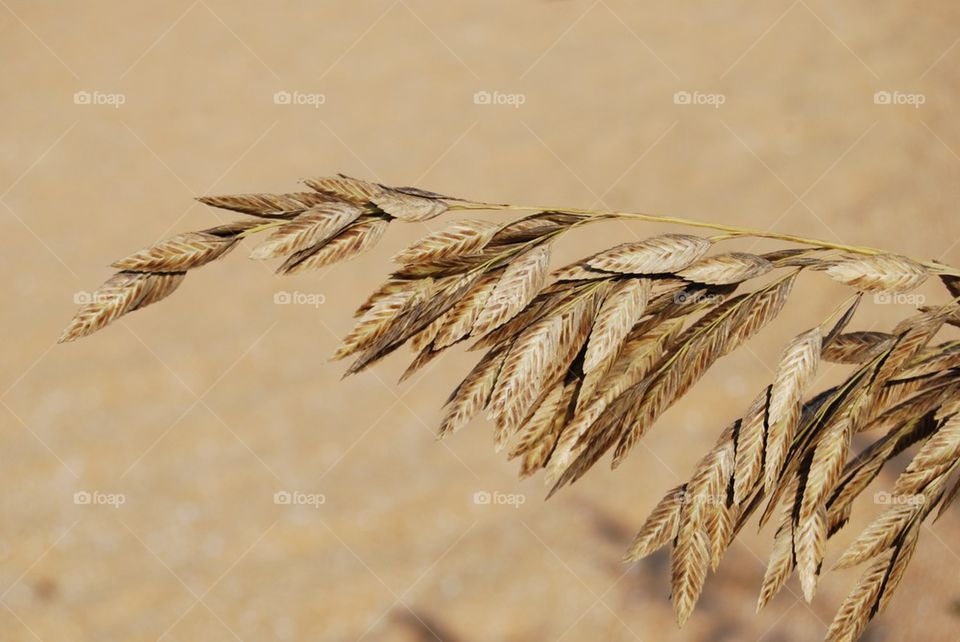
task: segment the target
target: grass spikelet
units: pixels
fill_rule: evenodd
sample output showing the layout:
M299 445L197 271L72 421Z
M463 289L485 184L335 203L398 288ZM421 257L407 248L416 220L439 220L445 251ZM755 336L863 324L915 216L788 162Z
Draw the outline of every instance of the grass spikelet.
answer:
M738 283L764 275L774 269L774 265L764 258L756 255L738 252L733 252L704 258L689 266L677 272L677 276L692 282L714 285L722 285Z
M768 493L772 491L780 475L800 417L805 392L819 366L822 347L822 331L817 327L796 337L786 348L777 369L769 394L769 401L765 421L769 427L766 441L765 468L765 487Z
M849 257L838 261L829 266L826 271L830 277L845 284L867 291L906 292L916 288L926 280L929 274L923 266L909 258L890 254L880 254L872 256Z
M314 207L330 203L332 199L330 195L313 192L297 192L286 194L245 194L226 196L210 196L198 197L198 201L209 206L238 212L264 218L274 218L285 219L292 218Z
M163 273L127 272L116 273L90 296L90 301L81 307L72 321L63 332L59 340L60 343L69 342L93 333L111 323L121 316L156 302L168 296L182 281L184 273Z
M305 211L295 217L288 223L276 229L264 242L257 246L251 254L250 258L260 260L285 256L320 244L357 219L364 212L361 208L345 203L328 203Z
M638 242L623 244L599 254L588 260L588 266L598 270L629 274L653 274L674 273L689 266L705 254L711 248L711 241L700 237L680 234L666 234Z
M550 250L548 245L539 245L522 254L507 266L490 296L477 318L470 336L481 336L503 324L525 307L534 297L542 286L548 273Z
M588 373L595 369L612 354L619 350L621 343L642 315L650 296L651 285L648 279L630 279L618 282L604 301L595 321L591 332L582 370Z
M321 241L316 245L301 250L291 255L277 270L280 274L292 274L322 267L354 258L372 248L385 233L388 222L381 217L362 217L353 224L338 233L328 240Z

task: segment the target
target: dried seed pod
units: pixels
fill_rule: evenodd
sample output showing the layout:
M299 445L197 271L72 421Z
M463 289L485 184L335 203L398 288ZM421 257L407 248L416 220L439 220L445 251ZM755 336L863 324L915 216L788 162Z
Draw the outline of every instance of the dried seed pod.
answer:
M308 179L304 181L307 186L322 194L344 201L358 205L365 205L373 202L374 198L381 194L385 188L381 185L340 174L334 177L323 177L315 179Z
M714 285L722 285L738 283L761 276L771 271L775 267L771 262L760 256L739 252L733 252L704 258L677 272L677 276L692 282Z
M313 192L297 192L286 194L246 194L222 196L206 196L197 198L198 201L210 206L265 218L291 218L309 209L332 202L332 195Z
M250 258L258 260L269 259L288 255L321 244L358 218L364 212L360 207L346 203L328 203L310 209L298 215L294 219L277 229L251 253Z
M495 223L479 220L456 221L443 229L429 234L393 257L394 261L404 264L409 264L469 254L482 248L493 236L500 226Z
M374 195L371 199L373 203L383 211L396 218L412 222L428 220L441 214L449 209L449 205L444 201L437 198L426 197L407 193L392 189L385 189L380 193Z
M114 275L92 294L88 295L89 300L84 303L60 337L59 343L72 341L93 333L111 323L121 316L147 306L164 298L174 291L183 280L184 273L152 273L123 271Z
M825 271L831 278L864 291L885 291L898 293L910 291L923 283L928 278L928 271L921 265L906 257L892 254L881 254L864 256L847 257L831 264Z
M362 217L353 224L338 233L330 239L292 254L278 269L278 273L291 274L322 267L354 258L373 247L380 240L386 229L389 222L379 217Z
M227 236L205 232L190 232L177 235L135 253L113 263L112 267L126 271L149 272L183 272L206 264L223 256L235 247L238 240L236 235Z
M550 252L549 245L544 244L537 246L521 255L509 263L478 317L470 336L479 337L496 328L511 318L531 301L543 285L548 271Z
M602 271L632 274L661 274L677 272L689 266L702 257L710 248L713 242L702 237L680 234L665 234L638 242L626 243L600 253L588 260L588 266Z

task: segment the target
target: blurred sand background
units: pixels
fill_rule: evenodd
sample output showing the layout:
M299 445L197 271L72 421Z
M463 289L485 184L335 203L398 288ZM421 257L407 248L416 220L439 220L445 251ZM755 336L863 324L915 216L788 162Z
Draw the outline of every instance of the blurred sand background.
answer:
M199 229L231 217L192 202L194 195L296 190L298 178L337 172L491 201L604 207L678 214L852 242L960 263L958 79L960 10L956 3L826 2L453 1L251 2L171 0L159 2L1 0L0 259L3 263L0 539L0 640L223 640L817 640L860 571L825 574L813 605L803 603L795 580L757 617L753 610L773 532L749 526L708 582L697 612L682 631L673 625L666 555L626 568L618 559L661 493L688 477L696 460L768 379L783 341L832 311L846 291L808 275L782 318L747 349L723 360L700 387L667 415L619 471L602 466L545 504L541 478L516 482L515 467L493 452L489 425L479 421L443 444L432 438L441 404L473 358L455 351L403 386L394 383L407 362L400 354L358 377L340 381L343 366L326 360L351 323L351 310L386 276L389 255L444 221L393 227L375 253L325 272L283 279L243 257L248 248L190 275L175 296L77 344L53 346L75 307L73 301L111 275L108 262L176 231ZM952 640L960 627L958 516L955 511L930 528L897 597L866 634L869 640ZM558 262L665 226L596 226L559 245ZM858 327L885 327L910 311L907 305L868 305ZM867 496L827 559L829 564L878 507ZM523 494L521 507L475 505L475 492ZM276 491L324 495L322 507L277 505ZM122 506L75 504L76 492L123 494ZM877 91L924 96L920 106L875 104ZM523 105L474 103L479 91L523 95ZM680 91L724 96L721 106L675 103ZM322 104L275 104L276 91L323 96ZM121 93L123 105L74 103L78 90L95 97ZM274 304L284 292L319 304Z

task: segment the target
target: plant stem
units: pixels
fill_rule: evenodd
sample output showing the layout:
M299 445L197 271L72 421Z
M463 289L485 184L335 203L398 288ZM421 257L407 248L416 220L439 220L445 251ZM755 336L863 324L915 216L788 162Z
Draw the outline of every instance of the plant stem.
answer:
M459 205L456 209L480 209L530 212L551 211L582 215L599 218L618 218L651 222L675 224L683 226L716 230L732 237L747 237L771 239L862 255L872 256L890 254L890 252L872 247L850 245L766 230L748 228L672 216L632 212L625 212L575 208L560 208L503 204L476 203L467 205ZM934 261L910 259L938 274L960 276L960 269Z

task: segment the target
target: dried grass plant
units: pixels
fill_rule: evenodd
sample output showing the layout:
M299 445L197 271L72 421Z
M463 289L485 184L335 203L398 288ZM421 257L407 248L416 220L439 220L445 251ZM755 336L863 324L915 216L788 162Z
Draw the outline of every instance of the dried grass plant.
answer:
M829 539L848 522L854 501L893 457L910 448L915 454L894 485L890 505L836 561L836 568L866 563L866 572L840 607L826 637L830 640L856 640L872 617L888 604L916 547L923 521L940 516L958 495L960 455L960 342L936 339L945 324L960 325L960 272L954 268L872 249L678 218L619 212L535 208L475 202L411 188L395 188L342 176L305 181L310 191L200 198L205 204L250 215L239 222L176 236L113 263L118 270L77 313L60 340L70 342L171 294L189 271L227 255L244 237L265 233L251 258L280 260L279 273L295 273L349 259L373 247L392 221L424 221L454 210L516 211L522 217L506 223L464 219L429 235L394 257L399 267L357 310L358 321L333 357L354 359L347 372L359 372L408 342L418 352L405 377L453 345L468 341L484 355L448 399L438 435L448 437L484 410L495 426L494 444L519 461L522 477L544 468L551 494L580 478L610 450L615 468L668 408L684 396L719 358L737 349L778 316L802 272L819 272L857 291L822 324L804 331L785 346L774 378L699 462L688 482L669 491L639 530L624 559L635 561L669 545L672 549L672 598L678 622L683 625L695 607L708 571L716 570L727 548L753 513L775 524L773 548L757 605L761 609L797 571L805 599L813 599ZM666 234L607 249L550 273L551 243L560 236L592 222L616 217L711 230L716 235ZM942 305L921 308L888 332L848 330L863 292L907 292L937 275L949 291ZM776 239L785 247L767 254L718 251L724 240L747 237ZM823 361L850 365L850 374L840 385L815 393L809 389ZM851 453L852 435L869 432L876 440L860 453Z

